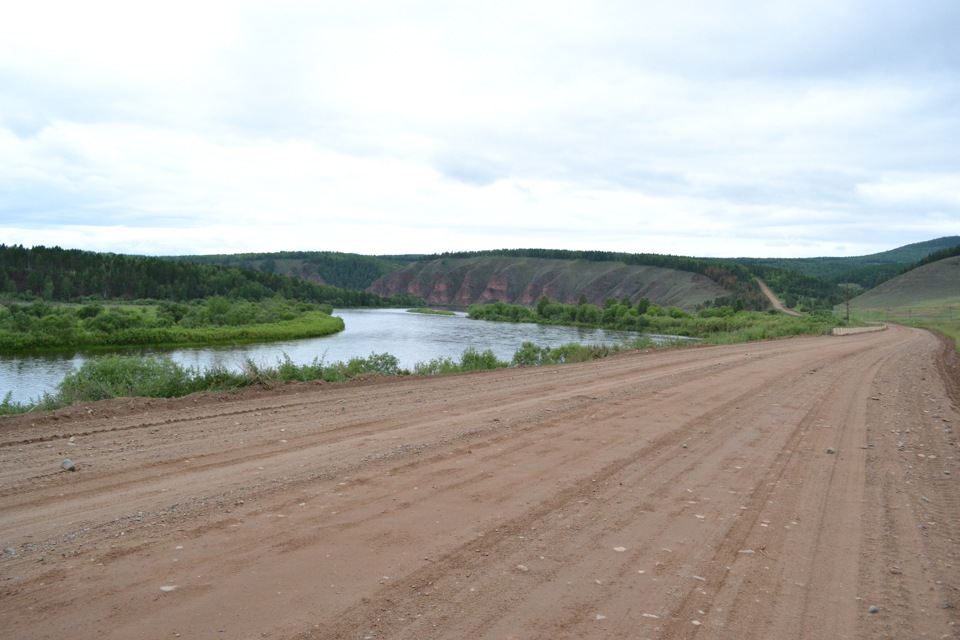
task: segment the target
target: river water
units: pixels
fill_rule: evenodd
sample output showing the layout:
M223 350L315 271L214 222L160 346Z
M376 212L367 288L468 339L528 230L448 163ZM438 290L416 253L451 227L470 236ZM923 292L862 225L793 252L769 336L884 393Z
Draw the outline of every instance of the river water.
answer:
M458 361L465 349L492 350L499 359L509 361L524 341L542 346L555 347L570 343L619 345L637 338L637 333L586 328L493 322L467 319L463 312L452 316L410 313L403 309L373 310L342 310L334 313L345 321L345 330L337 334L319 338L256 344L163 350L147 349L129 349L120 352L127 354L165 354L181 365L203 369L218 365L239 371L246 357L263 366L274 366L286 355L296 364L307 364L318 358L328 363L368 356L372 353L390 353L398 358L402 368L412 369L415 364L446 356ZM44 393L53 393L61 380L82 365L85 360L98 357L104 352L79 352L66 354L0 356L0 397L9 391L14 402L27 402L37 399Z

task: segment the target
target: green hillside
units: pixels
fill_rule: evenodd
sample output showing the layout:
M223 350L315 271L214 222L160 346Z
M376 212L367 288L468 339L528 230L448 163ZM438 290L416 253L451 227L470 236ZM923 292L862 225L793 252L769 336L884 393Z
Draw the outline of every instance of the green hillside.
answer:
M927 307L932 304L939 305L960 304L960 256L954 256L918 267L888 281L850 301L851 309L884 311L893 316L906 316L919 307Z
M937 330L951 337L960 345L960 255L954 255L918 267L890 280L850 301L849 306L851 316L858 319L871 320L888 320ZM836 310L845 313L847 308L843 305Z
M420 257L418 256L376 256L324 251L292 251L286 252L177 256L168 258L175 261L211 265L218 265L240 269L285 275L312 282L358 291L366 290L375 280L388 273L402 269Z
M149 299L183 302L216 296L253 301L258 301L279 295L287 299L329 304L333 306L373 307L417 305L423 301L407 297L389 300L369 292L342 288L269 272L233 268L210 264L199 264L153 257L101 253L41 246L30 248L0 245L0 296L24 299L40 298L49 302L72 302L92 299L107 300L126 300Z
M904 268L914 265L931 253L960 245L960 236L949 236L928 241L910 244L889 251L863 256L843 257L785 258L738 258L733 261L743 264L797 272L833 283L856 283L866 288L871 288L902 272Z

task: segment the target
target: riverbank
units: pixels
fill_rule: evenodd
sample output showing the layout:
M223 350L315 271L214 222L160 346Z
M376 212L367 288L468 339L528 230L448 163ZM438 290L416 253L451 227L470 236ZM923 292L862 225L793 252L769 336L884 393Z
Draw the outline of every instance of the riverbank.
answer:
M343 320L331 316L333 309L328 305L274 299L257 303L244 301L232 302L219 297L188 305L169 302L141 304L94 304L80 305L52 304L41 301L25 304L0 305L0 354L87 349L111 349L134 346L154 347L251 343L325 336L345 330Z

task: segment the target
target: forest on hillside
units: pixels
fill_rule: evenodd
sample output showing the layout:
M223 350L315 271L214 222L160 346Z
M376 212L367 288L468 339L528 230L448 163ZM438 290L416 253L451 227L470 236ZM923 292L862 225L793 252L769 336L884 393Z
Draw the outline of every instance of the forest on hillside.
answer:
M287 299L329 304L335 307L381 307L422 305L423 301L415 296L404 295L385 298L372 293L319 284L279 274L213 265L197 264L153 257L98 253L79 250L39 246L30 248L0 245L0 295L9 298L39 298L46 301L71 302L94 300L138 300L151 299L183 302L219 296L256 302L279 295Z
M736 258L731 261L743 264L751 268L758 266L771 269L780 269L800 273L837 284L853 283L869 289L914 267L933 253L953 249L960 245L960 236L947 236L928 241L911 244L880 253L861 256L836 257L786 258Z
M217 265L291 276L305 280L322 283L341 288L360 291L365 290L376 280L382 276L401 269L416 260L419 256L374 256L326 251L285 251L266 253L250 253L192 256L176 256L167 258L179 262L212 265Z

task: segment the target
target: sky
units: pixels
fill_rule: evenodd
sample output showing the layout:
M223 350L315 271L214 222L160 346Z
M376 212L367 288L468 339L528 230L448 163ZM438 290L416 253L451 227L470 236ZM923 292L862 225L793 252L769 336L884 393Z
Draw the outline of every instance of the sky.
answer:
M0 0L0 243L152 255L293 251L339 251L375 255L513 248L581 249L724 257L788 257L865 255L960 232L960 3L955 0L762 0L412 1L167 0L163 2Z

